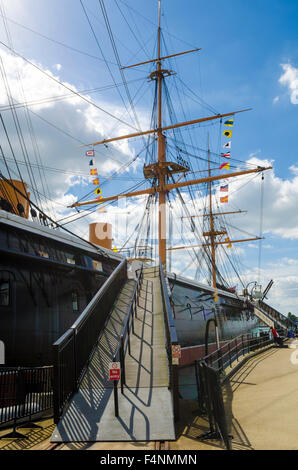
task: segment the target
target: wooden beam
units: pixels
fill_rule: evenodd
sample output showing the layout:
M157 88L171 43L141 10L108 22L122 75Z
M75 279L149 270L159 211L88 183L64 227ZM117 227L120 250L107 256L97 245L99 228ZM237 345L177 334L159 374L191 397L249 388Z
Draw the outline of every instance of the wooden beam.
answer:
M213 244L218 245L231 244L245 242L259 240L264 239L264 237L256 237L254 238L238 240L232 240L220 242L216 242ZM168 250L175 251L175 250L188 249L196 248L201 247L208 246L212 245L210 243L206 243L204 244L184 246L183 246L168 248Z
M173 184L166 184L163 189L159 188L150 188L130 193L121 194L100 199L95 199L90 201L80 202L75 203L67 207L72 208L87 205L107 202L121 198L128 197L133 197L145 194L153 194L157 192L164 191L169 191L175 188L185 187L185 186L204 183L210 181L212 181L229 178L240 175L253 173L260 172L267 170L272 169L271 165L270 167L259 167L255 169L221 175L209 177Z
M255 169L249 170L245 170L238 172L214 176L202 178L194 180L186 181L181 183L167 184L165 187L167 191L171 191L172 189L179 188L191 185L199 184L207 182L225 179L246 174L255 173L261 172L267 170L272 169L271 165L270 167L259 167Z
M142 195L147 194L153 194L156 192L156 188L147 188L149 189L137 191L132 193L119 194L119 195L107 197L100 199L94 199L89 201L79 202L75 203L70 206L68 206L68 208L72 208L79 207L92 204L99 204L111 201L120 199L126 197L133 197Z
M121 67L121 71L122 70L138 66L143 65L150 63L155 62L169 58L178 56L183 55L189 53L195 52L201 50L201 48L195 48L197 49L190 50L183 52L178 53L171 55L166 56L139 63L136 64L123 67Z
M215 213L211 214L214 216L221 215L234 214L243 213L247 213L247 211L240 210L238 211L223 212ZM201 214L203 215L198 215L182 216L181 219L187 218L204 217L208 217L211 215L209 214Z
M150 134L156 133L181 127L195 124L212 120L219 119L223 117L226 117L251 110L251 108L246 109L229 113L221 114L214 116L207 117L193 120L192 121L184 122L173 125L155 129L153 129L141 132L137 132L132 134L128 134L126 135L95 142L82 146L82 147L89 146L94 146L108 143L120 140L122 140Z

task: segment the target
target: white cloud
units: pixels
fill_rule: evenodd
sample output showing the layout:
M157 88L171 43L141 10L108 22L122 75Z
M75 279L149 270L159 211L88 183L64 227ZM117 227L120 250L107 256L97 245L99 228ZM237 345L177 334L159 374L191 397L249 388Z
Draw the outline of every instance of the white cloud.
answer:
M277 96L273 99L273 103L276 104L279 100L280 99L279 96Z
M282 85L287 87L290 94L290 99L292 104L298 104L298 68L296 68L290 64L289 63L287 64L281 64L282 69L283 67L284 72L282 76L280 77L279 81Z

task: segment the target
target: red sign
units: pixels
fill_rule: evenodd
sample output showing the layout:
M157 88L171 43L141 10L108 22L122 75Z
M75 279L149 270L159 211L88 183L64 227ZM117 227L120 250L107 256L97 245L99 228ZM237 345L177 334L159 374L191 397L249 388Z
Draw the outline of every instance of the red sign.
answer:
M118 362L112 362L114 363L110 363L109 372L109 380L112 381L116 380L120 380L120 363Z
M181 346L179 345L172 345L172 358L176 358L180 359L181 357Z

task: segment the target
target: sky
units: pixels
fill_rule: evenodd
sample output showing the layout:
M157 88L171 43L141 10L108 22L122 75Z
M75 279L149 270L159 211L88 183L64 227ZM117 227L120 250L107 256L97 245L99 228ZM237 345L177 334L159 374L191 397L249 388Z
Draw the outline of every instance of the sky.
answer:
M298 213L297 209L298 193L297 119L298 105L298 35L297 31L298 3L294 0L256 0L252 3L241 0L203 2L199 0L163 0L161 22L163 37L162 52L166 55L197 48L202 50L165 62L166 66L178 75L166 79L177 121L252 108L252 110L235 116L231 153L235 167L256 165L274 167L260 176L229 181L230 198L226 210L246 210L247 214L235 215L230 220L229 234L235 238L249 238L248 234L265 236L263 241L233 245L233 250L245 282L258 281L265 287L271 278L275 281L267 301L287 315L289 311L298 315L297 301L298 293ZM9 92L15 103L29 103L27 116L22 106L17 111L33 169L39 192L50 196L51 202L41 197L43 209L60 220L69 215L68 205L91 192L93 188L88 177L89 168L83 145L106 138L133 132L135 128L149 129L155 87L147 78L153 69L151 65L125 70L124 74L138 120L138 124L130 107L99 0L0 0L0 55L2 61L0 87L0 110L22 169L26 175L25 159L10 112L7 108ZM124 66L152 59L156 53L158 0L105 0L104 3L120 63ZM145 154L142 139L132 139L112 145L96 147L96 161L104 196L122 193L143 181L142 171ZM109 206L105 214L95 211L67 227L84 237L88 237L88 222L109 221L113 223L114 245L120 247L142 217L145 199L127 201L120 207ZM191 145L206 149L208 133L212 152L218 152L224 142L221 127L217 123L181 132L189 144L188 150L202 157L205 153L197 153ZM191 242L193 236L187 225L182 224L178 198L172 200L176 220L172 244L181 245L181 232ZM194 276L196 269L188 255L177 251L171 267L179 274ZM0 132L3 151L10 160L12 171L16 172L2 126ZM214 201L219 199L218 186L214 186ZM237 277L232 276L229 281L240 287ZM165 112L164 123L168 123L172 116ZM117 178L111 178L112 173L123 169ZM200 205L200 193L196 192L196 205ZM84 100L69 90L83 93ZM33 127L29 133L28 116ZM178 87L184 91L182 95L177 92ZM242 233L232 227L241 227ZM44 177L40 164L45 167Z

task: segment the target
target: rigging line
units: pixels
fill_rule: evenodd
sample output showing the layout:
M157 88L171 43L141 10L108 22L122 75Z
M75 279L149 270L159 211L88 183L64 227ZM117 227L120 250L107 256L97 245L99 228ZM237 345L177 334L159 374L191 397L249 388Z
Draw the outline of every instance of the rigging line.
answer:
M73 140L85 146L87 146L86 142L83 141L74 136L68 132L62 129L37 113L36 112L29 109L29 112L33 114L41 120L52 127ZM123 164L120 161L109 155L109 158L115 161L120 164ZM94 149L95 152L100 155L100 153L98 150ZM15 102L16 102L15 98L14 101Z
M14 152L9 138L5 124L1 112L0 114L0 119L6 136L11 152L14 158L15 163L16 161L16 160ZM25 183L24 182L21 175L20 170L17 163L16 162L16 167L18 171L18 175L22 183L23 187L24 193L26 193ZM19 203L18 195L17 198L17 199ZM16 194L16 190L15 188L15 192Z
M86 52L82 51L71 46L56 40L45 35L32 29L5 16L2 14L0 14L1 17L18 26L31 32L32 33L37 35L45 39L63 47L92 58L100 61L104 61L104 59ZM118 65L115 63L110 61L108 62L112 65Z
M30 200L28 196L24 194L24 195L15 187L13 183L6 178L2 173L0 170L0 178L1 178L7 182L10 186L15 188L15 190L25 198L28 202L31 205L36 209L46 218L55 225L60 228L61 228L68 233L78 238L83 241L83 242L88 244L94 248L101 254L106 258L110 258L110 255L109 255L98 246L89 241L84 239L75 233L67 229L62 225L61 225L55 221L50 217L43 211L32 201Z
M27 124L30 136L32 146L36 161L41 163L41 158L39 149L30 114L26 106L24 109L25 117ZM46 193L46 187L49 195L50 195L50 192L44 170L39 169L38 167L38 171L43 192ZM5 28L8 41L10 46L13 48L13 43L8 24L7 25L7 21L3 16L3 23ZM26 99L22 81L20 75L18 67L17 70L17 76L20 88L21 93L25 102ZM5 15L5 9L2 0L1 1L1 12ZM33 171L32 170L32 174L36 187L37 191L37 187ZM53 205L52 207L52 214L55 215ZM28 155L28 159L31 166L31 163Z
M104 60L107 68L114 83L115 85L116 83L116 82L111 70L106 60L105 56L101 47L98 39L90 20L82 0L80 0L80 3L86 17L88 23L93 35L97 45ZM126 109L129 116L131 117L128 109L120 91L118 87L117 86L117 90L121 100L123 104Z
M222 248L225 254L233 269L235 273L243 287L245 287L245 286L241 278L232 261L230 258L230 257L227 253L225 248L223 244L222 247Z
M152 25L156 27L158 27L158 24L150 20L141 13L129 5L123 0L118 0L122 3L129 9L133 11L137 14L143 18ZM168 31L164 29L163 30L165 32L169 35L185 44L186 44L194 48L198 47L196 46L192 45L194 44L189 43L182 39L177 36L174 35Z
M142 129L141 128L139 120L133 103L127 83L126 79L125 74L121 67L120 59L112 30L110 24L105 5L103 0L99 0L99 4L101 8L105 23L108 33L112 46L116 59L121 77L124 84L127 97L137 125L139 129L140 130ZM145 143L145 139L143 135L142 137L143 143Z
M215 115L221 114L210 105L204 100L200 97L179 77L177 77L177 81L178 79L182 84L185 87L197 98L198 98L198 101L194 100L194 102L196 102L200 104L204 107L210 111ZM185 94L185 96L190 96L183 92L183 91L181 92Z
M184 200L179 189L180 188L176 188L176 191L182 207L182 212L183 210L185 211L188 216L189 214L189 212ZM205 258L205 254L209 260L210 261L211 261L211 257L209 253L208 254L206 250L200 250L202 253L202 257ZM194 248L192 251L196 258L198 259L198 255ZM207 261L206 263L207 267L209 270L210 274L212 273L211 269L211 265L208 265ZM197 240L201 241L201 237L197 232L197 235L195 235L197 239ZM171 179L173 180L173 178L171 175ZM196 227L195 230L194 235L196 231Z
M260 210L260 237L262 237L263 229L263 218L264 198L264 174L262 174L261 187L261 191ZM259 247L258 266L258 282L260 285L261 267L262 247L262 240L260 240L259 243Z
M125 171L126 169L140 157L144 150L146 150L150 147L149 146L153 144L153 142L149 142L147 146L140 151L133 159L128 162L124 164L109 177L106 178L102 184L102 186L107 182L113 179L113 177L118 175ZM89 195L93 193L93 190L87 194L81 197L77 202L79 202L83 199L88 197Z
M118 0L114 0L115 3L122 17L127 25L129 29L136 41L139 45L149 59L151 58L149 53L145 50L145 45L142 45L138 37L130 25L126 17L120 7L117 1ZM137 25L135 24L136 29L137 29ZM138 34L140 33L137 30Z
M38 105L46 104L66 100L69 98L77 98L71 93L66 94L53 97L43 98L39 100L34 100L23 103L18 103L15 107L16 109L22 107L28 107ZM79 90L78 93L83 94L90 94L99 92L104 91L118 87L123 86L123 83L116 83L116 85L106 85L102 87L92 88L94 89ZM4 105L0 107L0 112L10 110L10 106ZM144 81L145 78L141 78L135 79L128 81L128 83L134 83L140 81Z
M238 228L233 225L229 223L225 222L225 226L226 225L236 230L251 236L256 237L256 235L246 231L242 229Z
M109 205L114 204L118 201L117 200L113 200L113 201L107 203L103 205L101 205L97 203L95 209L96 211L99 206L103 208L107 207ZM126 189L125 191L129 190L130 191L134 190L142 186L143 183L144 185L144 181L135 185L131 188ZM74 220L76 221L87 216L89 214L84 214L86 215L79 216ZM119 196L125 196L125 192L123 192L118 195ZM73 223L71 222L66 222L69 223ZM80 215L80 213L77 214Z
M0 151L3 158L8 175L10 180L12 179L11 176L10 168L9 167L6 160L1 144L0 146ZM15 192L16 199L18 203L20 202L18 197L18 193L17 193L14 188L14 194ZM0 117L1 119L1 115L0 113ZM11 200L10 201L11 203Z
M177 141L178 140L170 136L166 138L170 140L171 140L177 144L182 144L186 146L191 147L197 150L201 151L205 153L207 152L206 149L204 149L200 147L189 144L185 142L181 142ZM257 167L257 165L255 164L249 163L249 162L237 159L231 158L233 160L238 161L245 164L253 167ZM215 152L210 151L210 154L212 154L216 156L220 156L220 154Z
M71 176L75 176L88 178L90 176L89 173L84 172L79 170L77 171L74 170L72 171L56 168L48 167L44 165L36 163L31 163L32 168L39 168L52 172L61 174L62 173ZM140 177L139 178L127 177L120 177L116 180L125 179L123 180L138 181L145 179ZM27 163L22 160L17 160L18 164L23 165L27 165L25 164ZM11 158L6 158L7 161L12 163L15 161ZM104 181L105 182L109 180L112 180L111 177L107 177Z
M28 163L29 159L24 139L19 121L18 116L16 112L13 107L13 102L10 88L9 84L7 80L7 76L3 62L2 58L0 56L1 68L1 73L5 87L6 92L9 103L10 103L12 115L21 150L23 154L28 174L33 190L35 189L36 185L34 178L32 174L32 170L30 167L30 163ZM19 176L23 185L24 191L25 192L24 182L17 163L8 134L2 115L1 114L1 119L3 127L5 131L6 137L8 142L14 159L15 159L15 163L18 170ZM34 184L32 183L34 179Z
M237 162L238 162L242 163L248 166L255 167L257 167L257 165L247 162L231 157L227 158L221 161L226 162L232 161ZM193 154L187 151L182 149L176 145L177 150L189 156L200 160L207 161L209 161L208 160ZM218 157L222 157L220 153L211 152L210 150L210 154L214 154L213 155ZM201 149L199 150L207 154L207 151L203 149ZM210 161L211 163L216 164L218 163L211 160ZM231 166L235 168L237 167L235 166ZM172 140L175 140L173 139L169 138ZM174 148L174 146L171 147Z
M11 52L19 57L46 76L61 86L65 88L80 98L84 101L93 106L104 113L123 124L128 127L138 131L140 129L138 129L130 124L117 117L108 111L102 108L78 93L78 92L61 82L53 76L48 73L29 60L27 59L19 53L14 50L2 41L0 41L0 44L3 46Z

